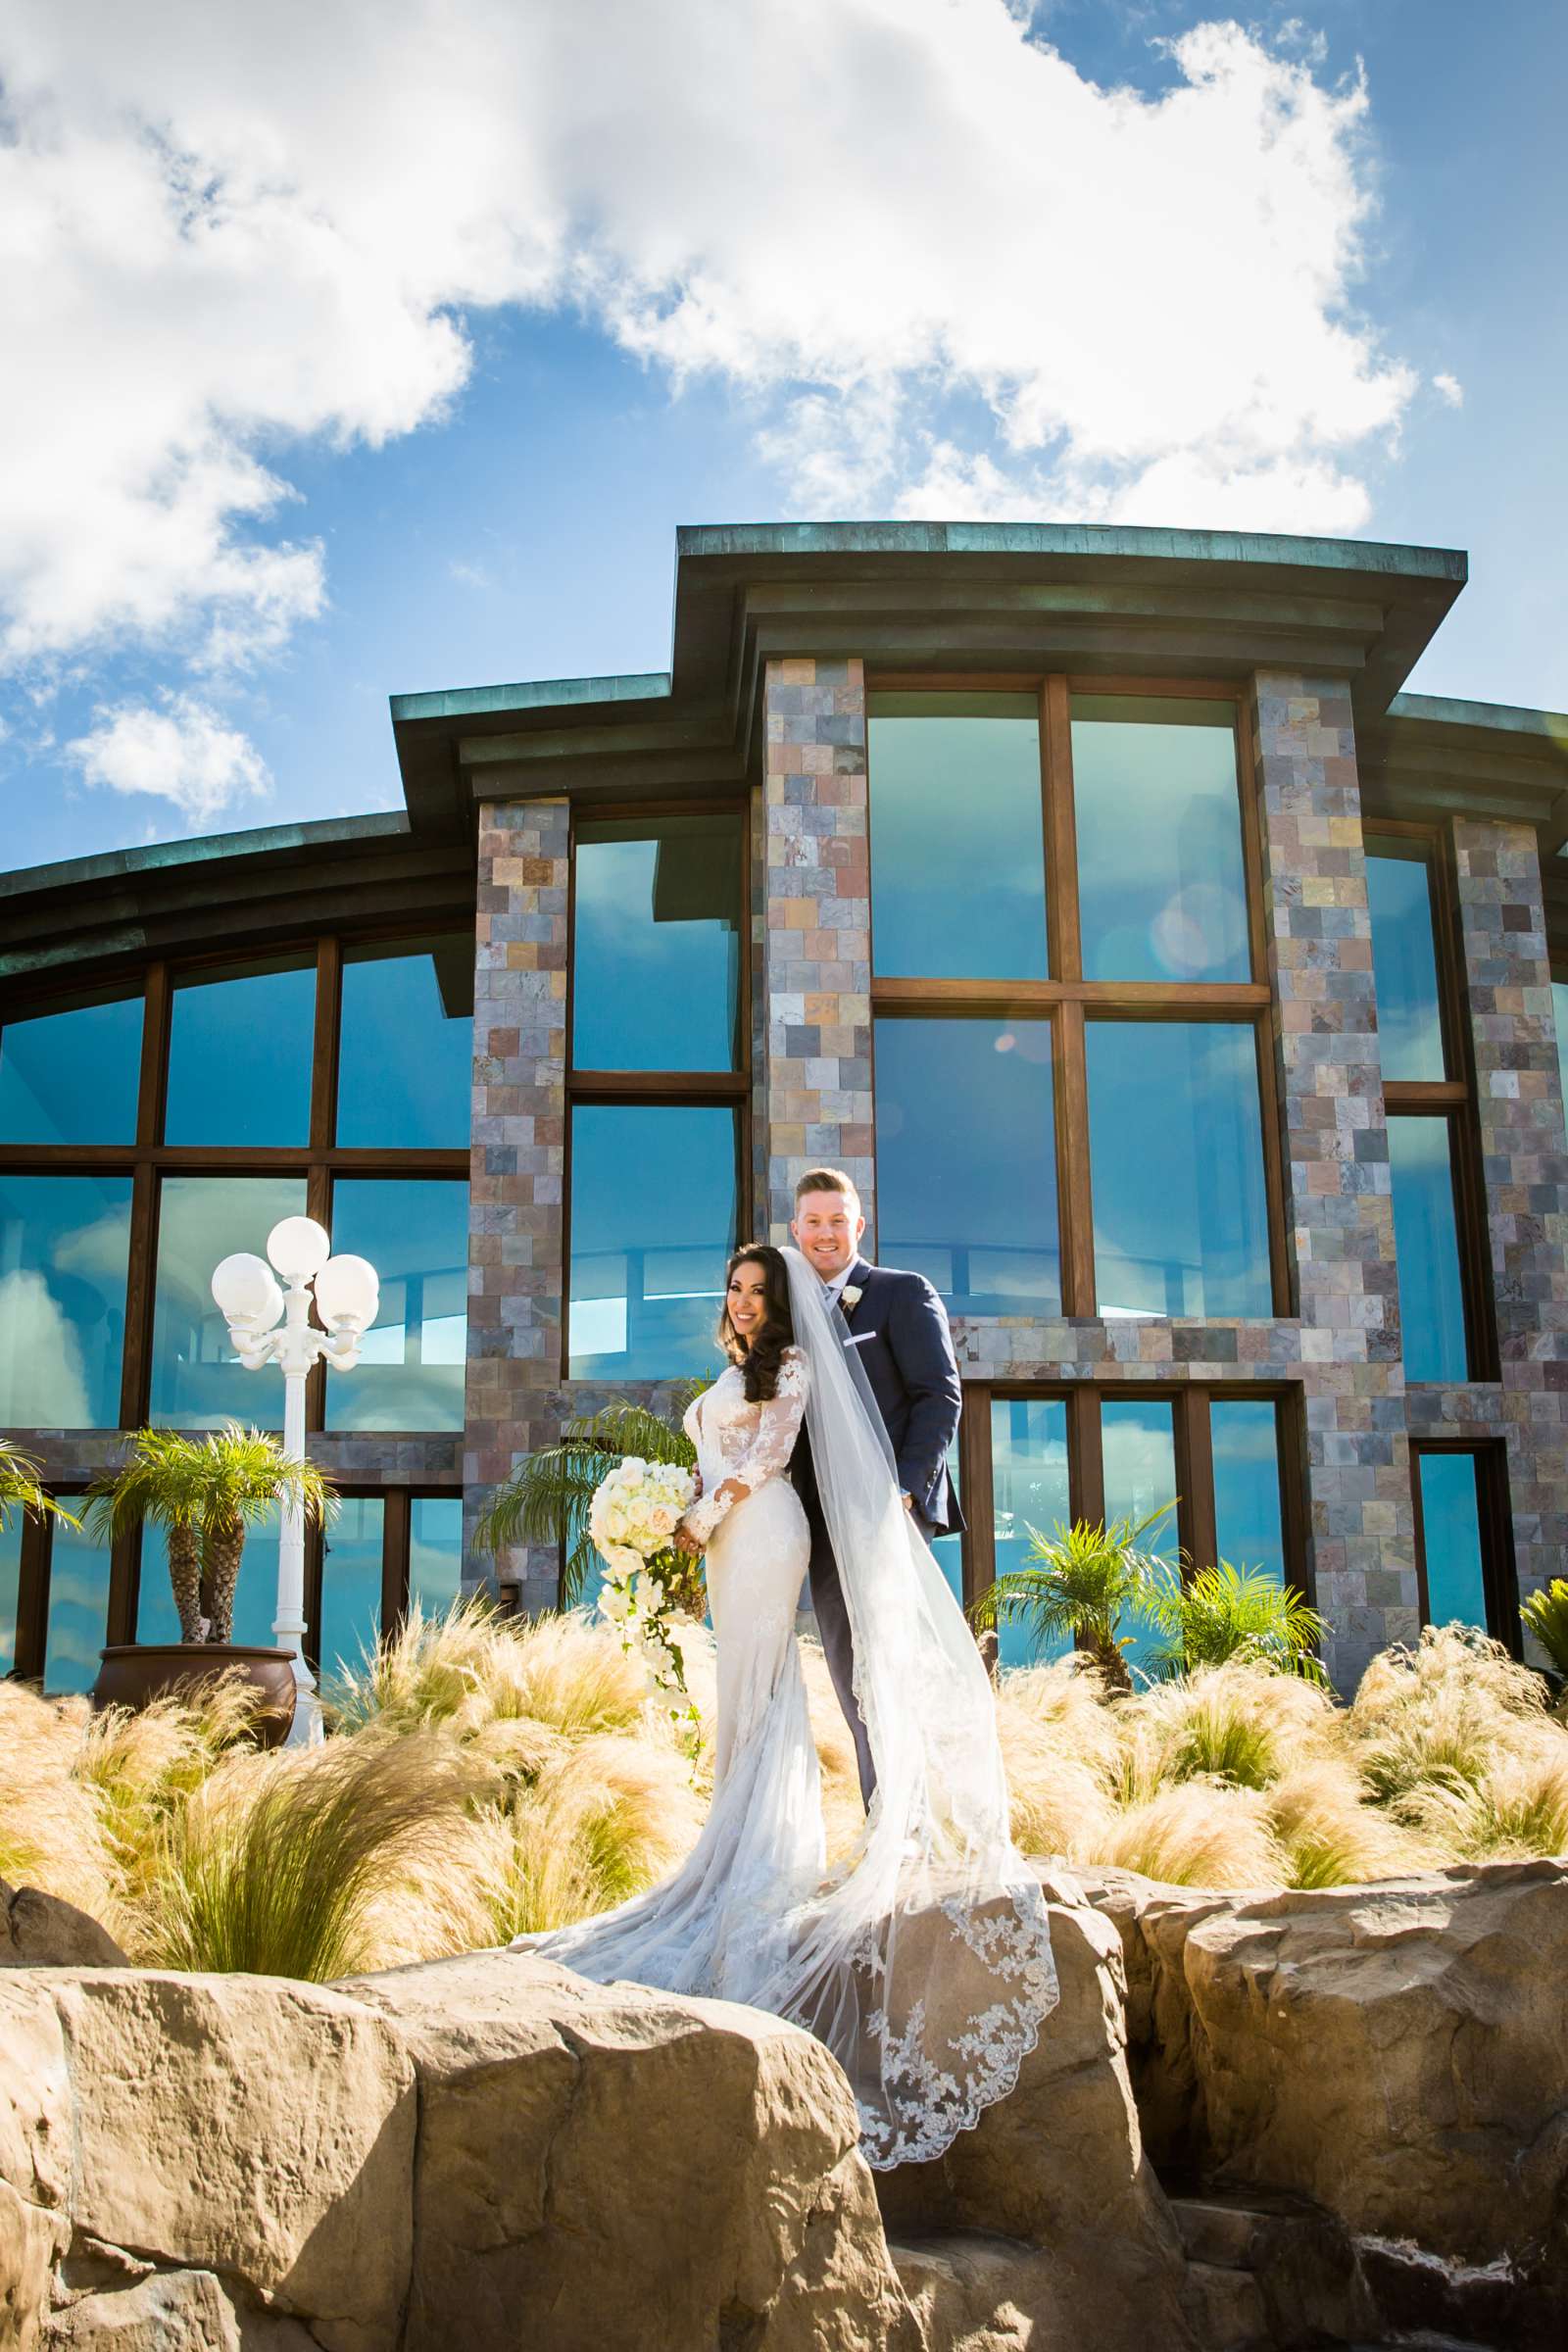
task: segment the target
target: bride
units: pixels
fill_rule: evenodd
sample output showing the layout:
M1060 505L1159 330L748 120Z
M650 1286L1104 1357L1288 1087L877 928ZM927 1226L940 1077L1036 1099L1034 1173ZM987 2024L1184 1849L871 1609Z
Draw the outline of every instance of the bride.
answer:
M694 1851L669 1879L612 1912L514 1942L605 1984L626 1978L668 1991L737 2000L792 2019L821 2038L845 2069L858 2097L863 2153L879 2169L934 2157L1012 2085L1057 1992L1040 1886L1009 1838L1007 1796L990 1687L980 1655L935 1558L902 1502L886 1433L842 1315L798 1250L754 1244L730 1261L719 1337L730 1365L686 1414L701 1483L678 1539L691 1551L704 1550L719 1681L712 1808ZM786 1473L804 1418L851 1621L858 1699L877 1776L865 1829L848 1863L827 1878L818 1769L794 1621L810 1546L805 1513Z

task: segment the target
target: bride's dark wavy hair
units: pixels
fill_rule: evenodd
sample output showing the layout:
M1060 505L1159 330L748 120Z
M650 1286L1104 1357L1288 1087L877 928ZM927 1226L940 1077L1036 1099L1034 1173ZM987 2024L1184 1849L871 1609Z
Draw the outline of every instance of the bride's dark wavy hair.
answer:
M743 1369L745 1395L749 1402L768 1401L775 1396L783 1350L794 1343L788 1272L781 1250L771 1245L756 1244L744 1247L730 1258L725 1274L725 1303L719 1319L717 1338L730 1361ZM765 1321L756 1338L748 1344L732 1329L727 1304L728 1287L738 1267L752 1262L763 1269Z

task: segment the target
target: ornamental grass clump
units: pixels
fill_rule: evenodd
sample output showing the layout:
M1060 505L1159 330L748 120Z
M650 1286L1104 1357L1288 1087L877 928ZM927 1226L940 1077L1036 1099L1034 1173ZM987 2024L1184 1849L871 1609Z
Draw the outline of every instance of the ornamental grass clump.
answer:
M121 1904L118 1875L92 1789L74 1773L82 1743L86 1710L84 1701L45 1701L24 1686L0 1680L0 1878L14 1886L30 1885L89 1911L114 1933Z
M489 1941L505 1942L514 1936L559 1927L613 1907L668 1873L697 1840L705 1807L691 1781L686 1759L674 1745L622 1735L596 1734L563 1749L511 1804L492 1810L474 1846L477 1893L485 1908Z
M398 1737L364 1735L307 1750L236 1754L219 1765L170 1822L145 1903L140 1957L167 1968L262 1973L319 1983L445 1948L448 1876L458 1867L473 1805L491 1792L492 1776L445 1734L429 1731Z
M1428 1790L1480 1791L1500 1759L1545 1759L1560 1755L1565 1735L1549 1714L1544 1686L1538 1676L1509 1657L1500 1645L1466 1627L1425 1628L1416 1650L1397 1648L1378 1654L1368 1665L1348 1715L1347 1731L1364 1786L1375 1801L1418 1829L1432 1825Z

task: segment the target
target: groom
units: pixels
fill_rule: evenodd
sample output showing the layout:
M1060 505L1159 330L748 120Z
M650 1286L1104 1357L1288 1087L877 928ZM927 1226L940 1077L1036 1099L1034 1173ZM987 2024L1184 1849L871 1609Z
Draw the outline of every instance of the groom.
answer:
M961 1414L961 1388L946 1314L935 1289L920 1274L871 1266L858 1252L865 1222L853 1181L841 1171L823 1168L805 1174L797 1185L792 1237L847 1322L847 1338L863 1366L892 1446L905 1503L927 1542L964 1527L948 1476L947 1456ZM846 1602L816 1486L807 1434L804 1426L791 1463L791 1476L806 1511L811 1536L808 1583L832 1683L854 1738L862 1798L868 1806L875 1779L866 1732L853 1691L854 1652Z

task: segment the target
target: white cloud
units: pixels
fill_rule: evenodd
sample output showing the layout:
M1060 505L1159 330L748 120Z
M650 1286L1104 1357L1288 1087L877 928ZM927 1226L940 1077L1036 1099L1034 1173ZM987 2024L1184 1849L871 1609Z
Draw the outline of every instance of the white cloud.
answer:
M161 708L131 704L99 711L92 732L65 747L86 782L122 793L152 796L173 804L193 828L206 824L244 798L267 793L271 779L260 754L242 733L228 725L217 710L187 693L166 693Z
M1320 49L1295 24L1273 45L1231 22L1199 24L1170 48L1180 79L1157 98L1095 85L1042 41L1054 17L1010 0L793 0L787 9L737 9L731 0L281 0L262 11L233 0L14 0L1 32L0 248L12 362L0 383L0 656L47 664L132 634L220 670L276 650L324 599L321 546L283 530L290 448L300 435L374 445L449 414L470 364L462 314L499 304L574 308L673 380L716 376L752 401L784 506L806 512L1044 512L1340 530L1366 516L1366 466L1391 445L1415 383L1352 307L1371 204L1365 89L1322 80Z
M1433 387L1446 404L1455 409L1461 408L1464 400L1464 390L1460 381L1449 372L1440 372L1433 377Z
M78 1332L66 1318L40 1272L24 1268L0 1274L0 1420L14 1428L77 1428L89 1425L91 1419Z

